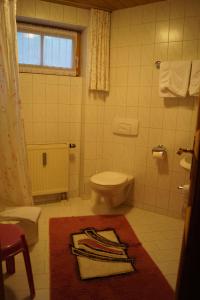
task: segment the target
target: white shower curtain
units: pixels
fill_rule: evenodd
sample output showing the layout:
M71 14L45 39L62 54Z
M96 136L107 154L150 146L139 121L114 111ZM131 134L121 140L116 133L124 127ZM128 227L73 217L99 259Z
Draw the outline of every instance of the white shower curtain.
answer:
M10 206L31 205L32 201L30 183L28 175L26 152L24 136L24 131L20 114L19 84L18 75L17 49L16 28L16 0L0 0L0 209Z
M90 26L91 38L90 43L91 41L90 50L90 71L89 88L90 90L108 92L109 90L109 63L110 41L110 13L108 12L96 9L91 9L91 22Z

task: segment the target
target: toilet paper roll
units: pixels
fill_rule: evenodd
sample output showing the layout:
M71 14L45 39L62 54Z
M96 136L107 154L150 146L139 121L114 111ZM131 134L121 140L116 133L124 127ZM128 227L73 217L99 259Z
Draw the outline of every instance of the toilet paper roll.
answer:
M164 152L162 151L153 151L152 154L153 158L160 159L164 159Z

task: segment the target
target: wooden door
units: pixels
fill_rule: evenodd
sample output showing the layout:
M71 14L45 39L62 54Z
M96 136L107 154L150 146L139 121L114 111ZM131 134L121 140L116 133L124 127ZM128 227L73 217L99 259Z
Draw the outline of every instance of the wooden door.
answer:
M193 151L194 149L191 172L190 176L191 176L189 199L188 206L186 210L186 215L184 235L182 245L181 257L180 261L178 279L177 278L176 296L176 300L195 300L200 299L200 277L199 273L200 269L200 145L200 107L199 105L198 113L196 134L195 134Z

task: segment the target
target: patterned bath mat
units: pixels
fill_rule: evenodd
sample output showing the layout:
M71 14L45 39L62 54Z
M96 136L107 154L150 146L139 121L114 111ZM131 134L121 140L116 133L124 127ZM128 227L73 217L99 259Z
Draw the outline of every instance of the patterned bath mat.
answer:
M120 215L100 215L98 216L68 217L50 219L50 300L57 300L136 300L173 300L175 294L156 265L142 246L125 217Z

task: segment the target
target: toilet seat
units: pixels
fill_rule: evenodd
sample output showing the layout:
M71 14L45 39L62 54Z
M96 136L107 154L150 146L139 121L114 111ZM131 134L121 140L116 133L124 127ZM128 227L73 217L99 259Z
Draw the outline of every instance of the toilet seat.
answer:
M117 172L113 172L105 171L107 172L103 172L93 175L91 178L91 182L92 182L99 185L108 186L113 186L120 185L124 183L128 180L128 178L125 174Z

